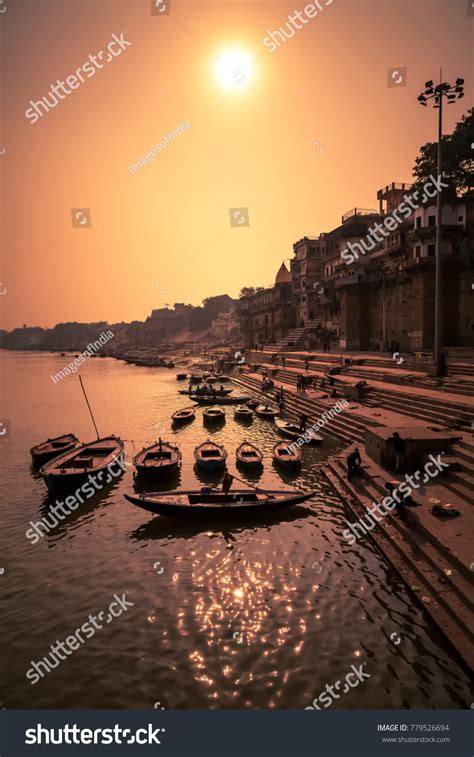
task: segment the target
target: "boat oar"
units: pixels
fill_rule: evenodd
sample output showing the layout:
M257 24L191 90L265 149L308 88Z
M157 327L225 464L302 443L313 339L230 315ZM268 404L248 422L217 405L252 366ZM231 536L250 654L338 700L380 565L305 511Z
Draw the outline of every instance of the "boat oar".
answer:
M229 474L234 479L247 486L248 486L256 491L257 491L264 494L270 499L270 495L265 492L263 492L260 488L242 480L238 477L233 474Z
M82 378L79 374L79 379L84 396L90 413L95 430L97 435L97 439L99 439L100 438L98 430L95 421L91 408L90 404L88 400L82 380Z

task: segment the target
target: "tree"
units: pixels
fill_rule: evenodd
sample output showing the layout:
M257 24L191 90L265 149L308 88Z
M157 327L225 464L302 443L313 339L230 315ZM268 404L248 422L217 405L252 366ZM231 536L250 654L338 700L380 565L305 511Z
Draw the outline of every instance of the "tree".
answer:
M239 299L245 297L253 295L256 291L254 287L242 287L242 288L239 293Z
M451 135L443 136L442 143L442 169L443 179L455 189L458 194L474 187L474 153L472 148L474 129L474 108L471 108L461 119L457 124ZM416 158L413 173L415 180L415 187L420 187L428 181L430 175L436 175L437 167L437 142L428 142L420 148L420 155Z

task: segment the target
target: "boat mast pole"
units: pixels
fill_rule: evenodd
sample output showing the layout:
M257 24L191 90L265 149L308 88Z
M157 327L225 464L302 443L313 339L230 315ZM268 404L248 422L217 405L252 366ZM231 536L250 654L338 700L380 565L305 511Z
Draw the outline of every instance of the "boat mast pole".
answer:
M79 379L84 396L90 413L95 430L96 431L97 439L100 439L99 434L91 408L90 404L88 400L86 392L82 381L82 378L79 374Z

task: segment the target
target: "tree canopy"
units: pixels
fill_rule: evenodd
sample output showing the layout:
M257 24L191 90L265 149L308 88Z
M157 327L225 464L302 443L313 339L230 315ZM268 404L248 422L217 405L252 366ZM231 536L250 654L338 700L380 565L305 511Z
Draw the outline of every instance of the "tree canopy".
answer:
M442 136L442 173L445 180L459 193L463 192L474 187L474 151L471 147L474 143L474 108L471 108L456 125L451 135ZM416 158L413 173L415 180L415 185L419 186L425 183L431 175L436 175L437 167L437 142L429 142L420 147L420 155Z

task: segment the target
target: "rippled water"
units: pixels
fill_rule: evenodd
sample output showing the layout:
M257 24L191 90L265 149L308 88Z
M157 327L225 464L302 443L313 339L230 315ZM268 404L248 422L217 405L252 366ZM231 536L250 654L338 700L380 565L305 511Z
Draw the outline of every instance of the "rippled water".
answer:
M6 572L1 576L4 647L10 651L2 681L1 706L9 708L304 708L325 688L362 663L370 678L334 701L333 708L454 708L470 706L469 681L429 620L415 605L392 569L370 544L347 545L341 536L346 523L343 505L318 473L316 464L335 451L335 445L305 451L303 468L297 477L283 480L271 464L270 449L278 437L270 423L256 420L248 427L233 421L233 409L228 407L225 427L215 431L204 429L200 409L193 424L176 432L170 431L170 413L190 403L178 394L174 370L139 368L108 359L90 359L81 370L101 435L116 433L126 440L127 457L160 434L178 443L183 453L183 467L175 483L186 488L201 484L192 467L193 446L208 437L224 442L229 454L229 470L235 473L234 450L243 437L255 442L265 451L265 466L259 484L281 487L294 485L317 492L309 503L265 520L202 525L154 517L126 502L122 494L134 488L131 468L116 483L83 506L34 546L24 535L30 521L38 521L54 502L30 466L29 447L45 438L71 431L87 442L95 436L76 376L54 385L49 376L62 368L66 359L52 354L1 353L4 396L2 415L11 421L11 436L2 438L2 557L6 557ZM31 664L48 654L51 644L66 637L124 592L133 606L98 632L34 686L24 677Z

